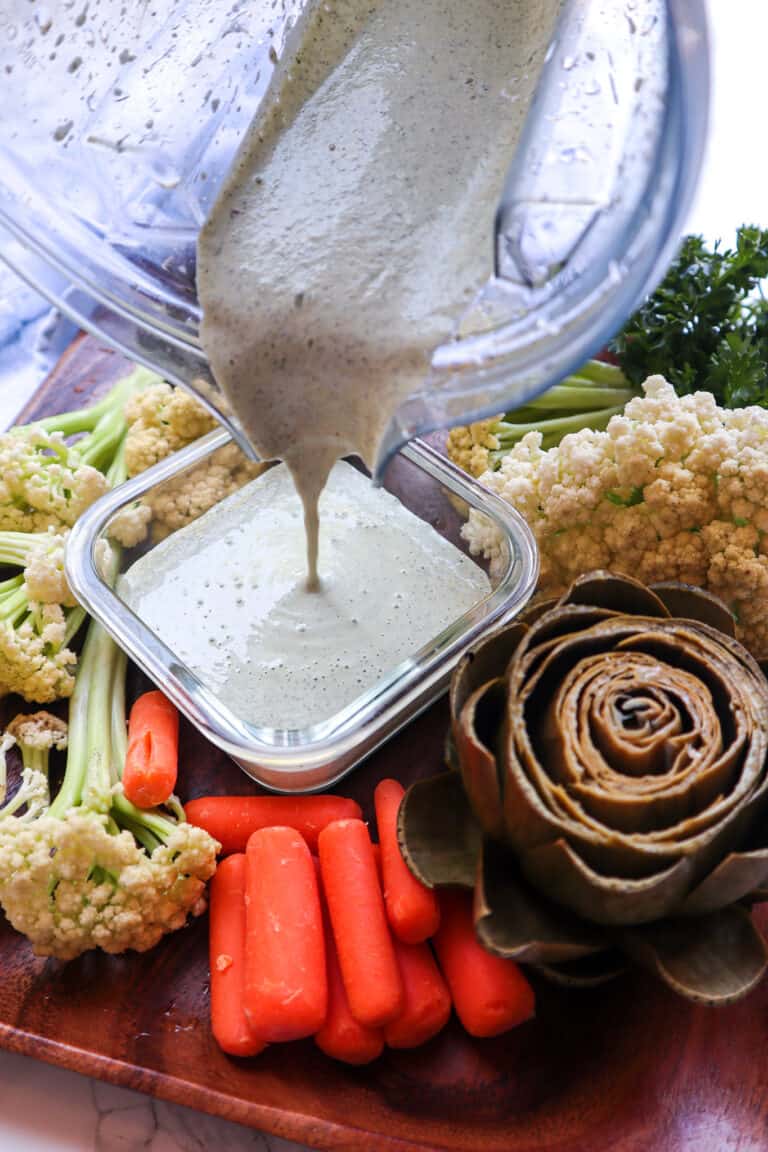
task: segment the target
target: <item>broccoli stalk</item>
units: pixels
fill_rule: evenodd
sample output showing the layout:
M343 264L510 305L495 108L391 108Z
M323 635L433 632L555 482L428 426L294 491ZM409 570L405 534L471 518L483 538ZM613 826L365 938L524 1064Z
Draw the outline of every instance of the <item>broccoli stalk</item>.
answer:
M136 369L118 383L102 401L86 410L48 417L33 423L16 427L0 435L0 530L32 532L71 527L82 512L108 489L106 476L125 438L127 427L125 408L129 400L158 378L144 369Z
M566 434L586 428L604 430L612 417L622 412L626 403L638 394L619 368L612 364L591 360L577 372L518 409L472 425L455 427L449 434L447 448L450 458L461 467L477 476L488 470L495 471L506 454L529 432L541 433L543 449L556 446Z
M490 453L491 465L495 470L503 456L529 431L539 431L542 435L542 447L546 449L559 443L564 435L585 428L604 430L612 416L621 412L625 404L638 393L616 365L591 360L575 374L541 394L523 407L504 415L494 422L490 430L499 442L499 448Z
M567 433L587 429L601 431L606 428L611 416L617 416L638 392L615 364L605 364L600 361L589 361L573 376L569 376L521 408L470 425L454 427L448 434L447 451L452 461L474 477L497 469L505 457L528 432L540 432L542 448L555 448Z
M108 469L127 430L127 424L124 413L125 404L139 392L159 381L159 377L150 371L139 367L118 381L110 391L98 402L86 408L49 416L25 425L17 425L10 431L16 435L27 435L32 431L54 434L66 439L80 435L80 439L65 449L70 452L75 447L81 462L104 472Z
M55 798L40 810L41 775L30 762L30 778L0 813L0 903L12 925L29 938L36 954L69 959L95 947L114 953L132 949L143 951L155 945L164 933L180 928L190 915L204 911L205 884L215 870L218 845L206 832L186 823L178 801L166 810L140 811L124 797L121 782L126 746L125 678L126 657L97 622L91 621L84 644L69 713L69 741L64 778ZM34 804L33 819L16 814L21 806Z

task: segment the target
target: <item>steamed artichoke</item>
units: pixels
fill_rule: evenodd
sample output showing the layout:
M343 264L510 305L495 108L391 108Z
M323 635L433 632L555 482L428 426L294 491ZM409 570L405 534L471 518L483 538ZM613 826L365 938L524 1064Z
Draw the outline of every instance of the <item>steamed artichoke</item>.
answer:
M450 772L412 785L400 810L401 847L413 871L426 883L474 886L477 933L490 951L541 967L552 977L574 983L594 983L617 973L630 958L651 968L682 996L709 1003L727 1003L747 993L761 978L768 963L765 944L750 915L751 905L768 893L768 685L759 666L735 639L733 618L722 603L707 593L678 585L645 586L628 578L597 571L581 578L557 601L543 602L467 655L454 674L451 690Z

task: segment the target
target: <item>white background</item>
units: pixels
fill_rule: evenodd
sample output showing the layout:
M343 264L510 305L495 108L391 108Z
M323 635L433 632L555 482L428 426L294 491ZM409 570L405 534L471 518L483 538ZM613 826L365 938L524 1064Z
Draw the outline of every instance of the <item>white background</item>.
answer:
M292 1146L224 1122L205 1118L185 1109L153 1102L139 1095L97 1084L74 1074L53 1069L18 1056L0 1053L0 1149L4 1152L52 1152L91 1149L102 1152L197 1152L201 1150L283 1152ZM702 232L710 239L720 236L730 240L740 222L768 225L768 151L765 128L765 82L768 71L768 0L710 0L715 89L709 150L699 194L689 221L689 230ZM0 428L9 421L25 398L28 387L22 373L0 398Z

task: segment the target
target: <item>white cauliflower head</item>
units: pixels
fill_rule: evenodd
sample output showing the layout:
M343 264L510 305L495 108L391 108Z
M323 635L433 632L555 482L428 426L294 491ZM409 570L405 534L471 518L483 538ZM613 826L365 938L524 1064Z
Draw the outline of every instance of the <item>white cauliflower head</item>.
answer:
M73 607L78 604L67 583L64 565L64 558L67 533L62 533L49 529L48 534L38 534L29 551L24 572L24 577L27 593L30 600L45 604L59 604L65 607Z
M49 528L71 527L82 513L107 490L107 479L97 469L81 461L77 446L69 446L60 432L49 433L33 425L23 429L0 434L0 530L35 532L45 531Z
M0 901L12 926L28 937L36 954L69 960L94 947L115 954L129 949L144 951L154 946L165 933L181 928L189 917L205 910L205 884L215 871L217 844L205 831L182 823L151 856L137 844L131 832L110 833L107 815L74 807L61 818L44 815L28 822L11 815L0 819Z
M125 458L128 475L133 477L213 429L216 423L210 413L191 395L182 389L173 387L165 383L158 383L133 396L125 406L125 415L128 425L125 450Z
M648 582L674 580L702 585L721 597L735 613L739 637L759 659L768 659L768 556L761 543L768 528L768 411L759 407L733 411L719 408L709 392L681 396L660 376L646 379L642 395L628 402L622 414L612 417L605 431L585 430L566 436L558 446L542 452L540 437L530 433L504 457L498 470L484 473L481 482L515 506L533 529L541 554L541 589L559 591L586 569L602 568L632 575ZM490 521L473 511L463 531L472 551L497 564L500 556L498 533Z
M43 605L16 628L9 622L0 620L0 696L11 693L18 693L26 699L40 703L50 703L59 698L71 696L74 686L74 671L77 661L75 653L65 646L66 624L62 609L57 605Z

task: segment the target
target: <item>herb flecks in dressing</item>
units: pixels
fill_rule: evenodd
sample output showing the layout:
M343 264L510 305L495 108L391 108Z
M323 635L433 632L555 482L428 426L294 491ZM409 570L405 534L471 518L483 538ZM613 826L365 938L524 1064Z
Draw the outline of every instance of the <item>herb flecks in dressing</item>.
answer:
M463 313L492 271L493 216L559 5L558 0L419 0L333 0L307 14L294 57L276 76L270 95L256 117L198 243L198 289L203 308L202 340L215 376L260 456L287 462L305 509L310 584L317 585L318 499L335 459L357 452L372 468L388 424L401 401L424 381L434 349L450 337Z
M374 488L366 477L344 462L335 465L319 503L324 526L320 547L324 595L307 592L305 576L305 546L301 505L285 466L272 469L196 521L172 535L135 563L121 581L120 592L132 608L240 719L265 727L299 729L328 719L362 695L491 591L483 570L383 489Z

